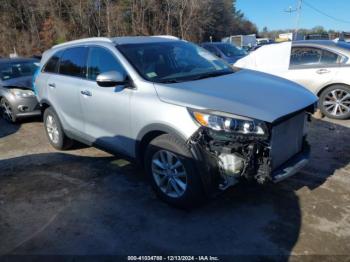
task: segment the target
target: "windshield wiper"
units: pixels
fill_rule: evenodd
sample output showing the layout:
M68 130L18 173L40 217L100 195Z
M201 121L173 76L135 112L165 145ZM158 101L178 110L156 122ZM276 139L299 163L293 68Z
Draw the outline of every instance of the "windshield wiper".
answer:
M234 71L224 71L226 72L221 71L219 72L213 72L197 75L196 75L189 77L183 77L180 79L181 78L165 79L160 81L160 83L179 83L183 82L190 81L198 80L207 78L220 76L234 73Z
M216 77L220 76L235 73L233 72L224 72L220 71L222 72L212 72L199 75L193 77L187 80L198 80L207 78Z
M161 80L160 83L178 83L183 82L176 79L167 79L165 80Z

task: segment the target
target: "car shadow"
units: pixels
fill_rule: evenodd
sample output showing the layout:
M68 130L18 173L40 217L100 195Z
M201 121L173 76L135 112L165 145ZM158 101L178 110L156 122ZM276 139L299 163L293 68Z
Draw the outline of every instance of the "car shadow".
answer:
M119 156L111 157L94 157L80 156L64 153L52 153L29 155L0 161L0 236L0 254L64 254L87 255L128 255L132 254L155 255L201 255L205 254L222 256L232 262L232 258L247 260L251 260L257 257L287 262L299 237L302 221L302 215L300 201L296 191L305 186L312 190L323 184L335 171L348 165L350 157L347 147L350 133L347 127L320 120L312 120L309 138L312 148L310 165L300 173L280 183L261 186L252 183L244 182L215 197L205 204L190 211L180 210L169 206L157 199L150 189L146 177L136 165ZM339 140L344 141L340 146L334 143Z
M15 133L20 129L22 124L33 122L42 122L42 118L40 117L32 117L23 119L19 119L16 123L9 123L9 122L5 120L0 116L0 139L7 136L11 135Z
M4 137L8 136L15 133L19 130L20 126L20 124L14 124L7 122L2 118L0 116L0 139Z
M47 153L0 160L0 208L1 214L0 233L2 237L0 241L0 254L32 254L123 255L133 254L158 255L208 254L212 255L273 256L284 255L286 260L300 234L301 214L298 196L292 191L287 191L281 187L263 187L244 183L215 198L196 209L185 211L171 207L157 199L148 185L146 177L135 165L120 157L88 157L59 153Z

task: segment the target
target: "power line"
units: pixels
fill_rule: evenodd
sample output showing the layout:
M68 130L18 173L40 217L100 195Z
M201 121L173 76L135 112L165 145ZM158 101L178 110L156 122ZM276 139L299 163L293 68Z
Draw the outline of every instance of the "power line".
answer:
M350 21L345 20L337 18L324 12L310 4L304 0L305 1L303 1L305 5L317 12L329 18L339 22L344 23L350 24Z

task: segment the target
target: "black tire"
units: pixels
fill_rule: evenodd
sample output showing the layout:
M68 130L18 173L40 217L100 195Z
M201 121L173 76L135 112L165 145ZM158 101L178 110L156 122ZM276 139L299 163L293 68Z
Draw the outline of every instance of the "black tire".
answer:
M13 108L11 104L7 99L3 97L0 101L0 109L2 118L6 120L8 122L12 123L16 123L17 119L16 114L15 116ZM11 115L7 114L5 111L5 104L8 108L8 110L10 110L12 112Z
M53 109L49 107L45 110L44 115L44 125L46 134L48 139L50 143L55 149L60 150L66 150L73 146L73 140L72 140L66 136L63 129L60 121L57 115ZM48 124L50 120L48 118L52 117L56 124L58 133L57 138L57 142L56 139L51 139L48 129Z
M319 102L319 107L322 113L323 114L329 118L342 120L350 118L350 110L346 112L345 108L341 107L342 110L344 110L344 113L339 115L328 112L331 110L329 108L327 111L327 107L323 104L328 101L329 101L330 95L332 98L332 92L336 91L338 95L340 92L344 92L342 94L346 93L350 94L350 87L345 85L339 85L333 85L329 87L322 91L320 95ZM346 103L347 103L346 106L350 107L349 103L350 99L348 99Z
M199 205L202 201L206 199L201 180L198 173L196 172L195 161L190 151L183 140L175 136L167 134L164 134L151 141L147 148L144 159L145 163L145 168L153 189L159 198L171 205L181 208L187 209ZM154 156L159 152L164 150L173 154L181 161L187 175L186 178L187 185L183 194L178 197L171 197L164 193L158 185L153 174L152 167L152 161Z

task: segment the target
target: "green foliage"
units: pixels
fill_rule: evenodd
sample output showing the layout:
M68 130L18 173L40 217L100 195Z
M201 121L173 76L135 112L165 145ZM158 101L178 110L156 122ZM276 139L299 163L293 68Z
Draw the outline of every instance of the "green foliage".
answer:
M54 42L55 45L63 43L67 41L65 37L58 37Z

